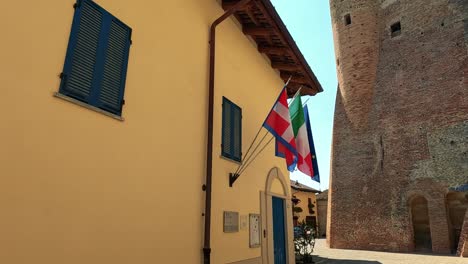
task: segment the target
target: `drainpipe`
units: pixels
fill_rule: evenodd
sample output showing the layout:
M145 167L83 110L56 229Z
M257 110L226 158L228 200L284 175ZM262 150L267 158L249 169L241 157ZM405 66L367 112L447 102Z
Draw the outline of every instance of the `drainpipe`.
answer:
M210 246L211 216L211 202L212 180L212 160L213 138L213 123L214 101L214 85L215 63L215 39L216 27L227 18L252 0L241 0L235 5L212 23L210 30L209 44L210 46L209 75L209 90L208 113L207 144L206 167L206 184L202 187L206 191L205 204L204 247L203 246L204 264L210 264L210 256L211 250Z

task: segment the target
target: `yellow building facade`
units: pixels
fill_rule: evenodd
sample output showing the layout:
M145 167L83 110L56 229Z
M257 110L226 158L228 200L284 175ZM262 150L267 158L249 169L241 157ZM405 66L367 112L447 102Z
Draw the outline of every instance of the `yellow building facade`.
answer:
M124 104L120 113L110 113L62 95L59 90L74 14L80 7L73 8L74 0L52 0L44 2L10 1L4 5L0 23L4 29L4 39L0 45L0 80L5 93L0 107L2 112L0 160L2 171L0 178L0 263L18 264L29 263L48 264L199 263L203 262L205 202L206 167L209 60L209 26L225 12L221 2L213 0L159 1L99 0L95 2L132 29L125 84ZM232 16L217 27L213 130L211 220L211 263L273 263L272 196L284 199L286 226L287 263L293 263L291 199L289 179L284 160L274 156L274 144L270 144L230 188L228 174L236 170L239 163L222 156L223 96L242 109L241 147L244 154L284 85L283 68L272 68L271 58L259 52L258 42L244 34L242 24ZM259 246L249 246L250 226L243 221L251 214L260 214ZM240 228L237 232L224 232L225 213L229 212L238 212ZM318 84L302 90L311 94L322 91ZM259 1L261 5L269 7L267 1Z
M292 199L297 203L293 206L301 209L293 213L293 224L296 225L301 222L304 221L310 225L317 229L318 225L318 209L316 195L319 191L312 188L306 185L300 183L296 181L291 180L290 182Z

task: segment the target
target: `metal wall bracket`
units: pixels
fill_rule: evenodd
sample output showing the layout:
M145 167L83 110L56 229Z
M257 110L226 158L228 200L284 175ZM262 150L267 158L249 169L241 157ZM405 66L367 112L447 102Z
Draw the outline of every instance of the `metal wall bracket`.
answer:
M236 173L229 173L229 186L232 187L234 183L239 177L240 175Z

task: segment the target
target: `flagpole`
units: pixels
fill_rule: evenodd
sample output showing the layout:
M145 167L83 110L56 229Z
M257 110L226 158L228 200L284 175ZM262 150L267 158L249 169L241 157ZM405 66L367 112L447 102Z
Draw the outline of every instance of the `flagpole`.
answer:
M239 171L241 171L244 164L248 162L252 156L253 155L252 153L249 157L247 153L245 159L245 160L241 163L235 173L240 175ZM254 149L252 152L253 154L257 150L260 145L264 140L267 136L268 135L268 131L267 130L265 134L262 138L258 144ZM253 142L254 144L255 142L255 138ZM253 144L250 145L253 146ZM250 148L249 149L250 151Z
M251 160L243 167L241 171L239 171L239 175L243 173L248 167L255 159L271 142L275 137L273 135L272 137L260 150L255 156L254 159ZM257 146L258 147L260 144Z
M251 155L247 158L247 154L246 153L246 158L243 163L239 166L235 173L241 175L247 168L255 159L266 147L274 138L274 136L270 139L266 145L254 156L253 160L250 160L252 156L258 148L261 145L265 138L268 133L267 131L266 134L260 141L255 149L253 150ZM308 101L310 99L308 99L301 105L304 107ZM300 92L301 87L298 91L295 96L296 96L298 92ZM256 139L255 137L254 141L254 143ZM248 153L250 149L251 148L249 148ZM257 135L258 136L259 132ZM251 146L253 145L252 143Z
M295 93L292 100L288 103L288 107L292 104L299 94L302 88L302 87L301 85L297 92Z
M266 121L264 121L257 132L257 133L249 147L245 155L246 159L248 155L249 155L250 151L258 137L263 127L263 123ZM244 163L245 162L241 162L241 163L236 170L235 174L234 172L234 177L239 177L235 175L237 175L241 168ZM292 75L290 75L290 76L284 85L282 90L287 88L288 85L292 78ZM267 116L270 114L274 106L274 104ZM278 97L278 98L281 96L281 92ZM263 141L262 139L259 144ZM277 100L275 102L279 100L277 99ZM231 182L230 185L232 185Z
M238 167L234 175L238 175L237 177L241 175L247 168L255 159L268 145L274 138L274 136L270 139L266 145L256 154L255 155L253 159L251 159L254 154L256 151L260 146L265 139L268 134L268 131L263 137L257 145L252 152L250 156L247 154L250 154L250 151L256 140L261 130L262 126L257 133L257 134L249 148L246 154L246 158L245 159ZM301 87L296 92L288 106L290 106L300 93L301 90L303 86L299 86ZM291 79L291 76L286 83L285 88ZM309 99L307 99L305 103L301 105L303 106L306 104Z
M280 93L275 101L276 102L278 101L281 95L281 93L285 88L286 90L288 83L289 85L289 80L290 80L292 76L291 76L283 87ZM268 113L267 116L264 121L263 123L265 123L266 120L270 114L274 107L274 104Z

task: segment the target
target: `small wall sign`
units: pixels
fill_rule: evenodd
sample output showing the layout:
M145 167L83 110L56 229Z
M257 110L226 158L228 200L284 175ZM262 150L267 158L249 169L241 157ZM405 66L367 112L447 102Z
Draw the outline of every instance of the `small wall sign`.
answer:
M223 232L227 233L238 232L239 230L239 213L237 212L228 211L224 211L224 219Z
M250 226L249 233L249 244L250 248L259 247L261 243L260 240L260 228L261 230L260 223L260 215L258 214L249 214L249 228Z
M247 230L248 226L248 215L240 215L240 230L245 231L243 230Z

